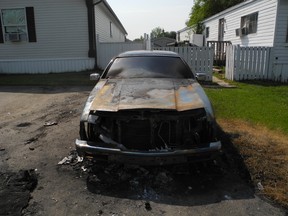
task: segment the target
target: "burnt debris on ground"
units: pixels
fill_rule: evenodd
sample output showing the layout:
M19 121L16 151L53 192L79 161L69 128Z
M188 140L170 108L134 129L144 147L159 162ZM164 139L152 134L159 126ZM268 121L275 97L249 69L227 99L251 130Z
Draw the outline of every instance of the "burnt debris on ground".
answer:
M197 163L163 166L144 166L85 160L80 159L76 152L73 151L59 163L58 169L66 170L72 167L77 176L86 180L87 189L93 193L107 196L137 200L142 200L146 202L154 202L165 203L173 205L201 205L221 202L222 200L245 199L254 198L254 190L250 183L250 178L242 164L239 160L241 158L235 150L229 143L229 136L223 139L225 143L222 157L213 161Z
M241 179L237 173L222 167L215 160L214 163L202 163L187 165L179 165L156 167L146 167L131 165L125 165L109 163L101 163L97 162L92 164L87 170L90 170L87 177L87 187L90 192L110 196L140 200L144 200L179 205L197 205L220 202L222 200L232 199L253 198L253 190Z
M22 170L16 173L14 172L4 172L6 173L1 172L0 175L0 215L14 215L12 216L22 215L22 210L28 206L29 201L31 197L30 193L34 190L37 185L37 176L35 170Z

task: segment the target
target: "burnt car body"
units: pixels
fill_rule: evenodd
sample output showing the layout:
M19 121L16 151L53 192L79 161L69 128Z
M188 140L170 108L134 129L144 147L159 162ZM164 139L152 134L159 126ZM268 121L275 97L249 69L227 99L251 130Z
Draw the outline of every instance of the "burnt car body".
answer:
M101 76L97 81L96 85L90 94L83 111L80 122L80 139L76 139L76 149L79 155L90 157L101 160L110 160L124 163L159 164L170 164L191 162L197 160L209 160L221 150L221 143L215 136L215 121L212 107L205 93L187 64L175 52L159 51L132 51L123 53L111 60Z

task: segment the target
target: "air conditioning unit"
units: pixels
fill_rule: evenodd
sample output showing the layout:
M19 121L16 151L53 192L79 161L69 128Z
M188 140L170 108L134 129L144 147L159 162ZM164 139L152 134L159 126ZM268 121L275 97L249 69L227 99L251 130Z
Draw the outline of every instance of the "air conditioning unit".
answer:
M247 35L248 33L248 28L247 27L243 27L242 29L241 27L241 34L243 35Z
M16 33L9 33L8 36L9 41L16 42L21 41L21 39L20 34Z
M235 29L235 32L236 36L241 36L241 32L239 27L238 29Z

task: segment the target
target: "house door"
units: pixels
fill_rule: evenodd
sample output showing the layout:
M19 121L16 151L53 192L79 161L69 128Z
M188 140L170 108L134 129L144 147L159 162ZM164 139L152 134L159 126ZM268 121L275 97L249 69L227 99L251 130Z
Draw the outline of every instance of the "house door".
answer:
M220 19L219 20L219 26L218 31L219 29L218 36L218 42L216 48L217 52L216 50L216 56L215 56L216 58L219 62L219 64L223 64L224 61L225 63L226 56L225 49L225 45L223 41L224 41L224 22L225 22L224 18Z
M219 28L218 37L218 41L224 41L224 18L220 19L219 20L219 27L218 30Z

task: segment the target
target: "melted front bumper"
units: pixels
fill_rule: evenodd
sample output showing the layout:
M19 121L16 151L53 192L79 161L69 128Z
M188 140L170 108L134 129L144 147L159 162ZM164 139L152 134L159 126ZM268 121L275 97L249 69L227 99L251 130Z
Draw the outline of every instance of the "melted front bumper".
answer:
M199 148L182 150L164 150L146 151L142 151L122 150L118 148L114 148L108 147L98 146L93 142L86 141L76 139L76 149L79 155L84 156L89 156L93 157L97 160L98 159L105 160L114 161L122 163L132 163L146 165L155 165L185 163L197 161L209 160L219 153L221 149L221 142L219 141L209 143L208 147Z

